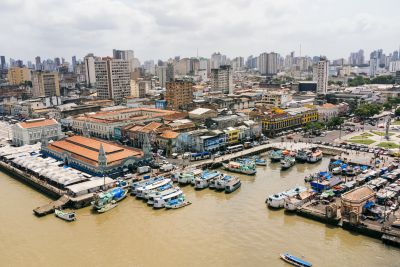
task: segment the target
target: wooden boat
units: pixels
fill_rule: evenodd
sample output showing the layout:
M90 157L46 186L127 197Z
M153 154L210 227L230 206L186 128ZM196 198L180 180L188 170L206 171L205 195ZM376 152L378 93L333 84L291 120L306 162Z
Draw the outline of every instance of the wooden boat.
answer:
M99 213L104 213L112 209L118 205L115 201L112 201L108 203L103 206L99 209L96 211Z
M295 266L302 267L311 267L312 265L311 263L307 262L296 257L287 253L282 253L284 254L280 254L281 259L282 259L287 262Z
M55 216L62 219L71 222L69 221L73 221L77 219L76 218L75 212L65 212L60 209L55 209Z
M239 178L235 177L233 177L230 181L226 183L225 188L225 193L231 193L238 189L241 185L241 182Z

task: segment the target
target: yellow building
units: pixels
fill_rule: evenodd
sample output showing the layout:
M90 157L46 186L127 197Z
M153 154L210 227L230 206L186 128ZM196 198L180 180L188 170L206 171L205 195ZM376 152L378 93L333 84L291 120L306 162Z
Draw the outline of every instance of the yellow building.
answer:
M234 127L229 127L225 130L224 131L227 136L227 142L229 145L238 143L239 141L239 129L233 128Z
M31 81L31 74L29 69L25 67L21 68L17 67L11 67L8 71L8 80L11 85L18 85L22 84L26 81Z
M263 119L262 124L263 132L269 136L273 136L278 133L287 130L293 129L304 125L309 122L313 122L318 120L318 112L316 108L306 108L294 108L285 110L282 112L274 112L268 115Z

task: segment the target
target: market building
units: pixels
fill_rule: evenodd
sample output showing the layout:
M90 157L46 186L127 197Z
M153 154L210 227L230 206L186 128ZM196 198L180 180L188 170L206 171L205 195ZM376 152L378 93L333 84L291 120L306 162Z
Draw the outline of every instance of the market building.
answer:
M12 125L12 137L13 135L12 141L15 146L32 145L37 143L41 141L43 134L50 140L58 140L64 136L61 130L61 126L56 120L52 119L47 119L42 118L36 119L29 120Z

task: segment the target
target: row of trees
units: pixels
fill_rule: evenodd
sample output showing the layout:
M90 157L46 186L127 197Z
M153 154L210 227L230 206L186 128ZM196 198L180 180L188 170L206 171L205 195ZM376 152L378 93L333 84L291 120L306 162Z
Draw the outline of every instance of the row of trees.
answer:
M366 77L361 76L357 76L354 78L348 80L348 85L351 86L358 86L368 84L394 84L395 82L395 77L394 77L390 75L381 75L383 76L378 76L374 78L371 79Z
M326 128L328 129L332 129L344 123L344 119L340 117L334 117L325 123L321 122L309 122L305 125L304 129L309 132L316 132Z

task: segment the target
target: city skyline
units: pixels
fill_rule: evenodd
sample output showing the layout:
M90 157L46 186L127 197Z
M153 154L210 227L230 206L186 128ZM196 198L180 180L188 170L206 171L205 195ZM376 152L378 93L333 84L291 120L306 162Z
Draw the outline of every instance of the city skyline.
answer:
M346 5L341 1L316 1L309 3L304 0L299 0L294 4L290 1L221 1L215 2L206 0L201 2L157 1L132 2L104 0L100 2L91 0L74 3L67 2L54 4L52 0L43 0L34 4L24 0L3 2L0 12L0 22L8 26L6 33L0 36L0 53L14 59L33 60L38 54L44 58L65 57L69 62L72 55L82 58L88 53L103 56L112 55L112 48L135 50L135 56L142 61L150 59L166 59L179 55L183 57L196 56L198 50L200 56L209 57L213 52L220 51L229 57L257 55L263 52L275 52L285 55L294 50L298 56L301 43L303 56L326 55L329 59L347 58L349 54L361 48L368 52L381 48L388 53L398 49L399 41L394 33L400 31L400 26L395 19L397 1L385 1L385 13L379 11L373 1L358 1Z

